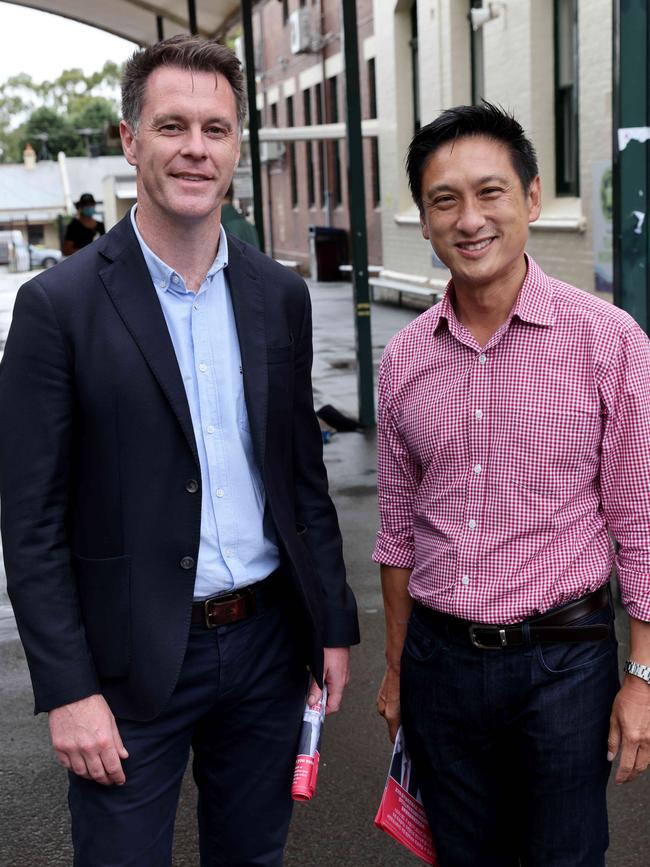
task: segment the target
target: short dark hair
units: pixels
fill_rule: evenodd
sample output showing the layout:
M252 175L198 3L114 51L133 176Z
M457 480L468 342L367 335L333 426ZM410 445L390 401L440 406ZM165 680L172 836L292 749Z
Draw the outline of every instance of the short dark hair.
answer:
M151 74L160 66L169 66L197 72L209 72L222 74L232 87L236 103L239 128L243 130L247 106L245 80L240 61L228 47L217 42L182 34L166 39L144 49L137 50L126 63L123 72L121 84L122 100L122 117L135 133L137 131L147 82Z
M412 139L406 156L406 167L411 194L420 211L424 208L421 187L423 174L430 156L444 143L466 137L483 136L504 144L509 151L514 168L522 184L524 192L528 191L531 183L538 173L538 164L534 147L516 118L502 107L484 100L478 105L463 105L445 110L433 121L419 130Z

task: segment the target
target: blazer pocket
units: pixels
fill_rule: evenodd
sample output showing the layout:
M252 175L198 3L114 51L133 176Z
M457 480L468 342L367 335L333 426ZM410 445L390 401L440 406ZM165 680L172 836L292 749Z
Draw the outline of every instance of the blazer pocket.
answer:
M294 351L294 345L293 340L289 344L281 346L267 346L267 362L270 364L276 364L289 362L293 359Z
M76 577L82 617L87 640L99 678L125 678L129 672L131 653L131 558L127 556L98 559L85 558L72 554L72 563Z

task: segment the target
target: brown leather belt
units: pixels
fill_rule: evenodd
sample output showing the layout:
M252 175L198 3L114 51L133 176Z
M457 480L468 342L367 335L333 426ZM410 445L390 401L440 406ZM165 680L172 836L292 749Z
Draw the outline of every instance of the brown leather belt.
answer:
M531 643L575 643L604 640L611 634L611 624L573 625L580 619L598 611L611 604L610 584L606 584L597 590L577 600L559 608L517 624L500 625L477 623L461 619L418 605L418 612L433 626L444 630L449 637L459 639L481 649L494 650Z
M279 568L264 580L229 593L217 595L206 599L193 602L192 607L191 624L205 627L209 629L238 622L243 620L276 604L286 595L286 582L282 578L282 573Z

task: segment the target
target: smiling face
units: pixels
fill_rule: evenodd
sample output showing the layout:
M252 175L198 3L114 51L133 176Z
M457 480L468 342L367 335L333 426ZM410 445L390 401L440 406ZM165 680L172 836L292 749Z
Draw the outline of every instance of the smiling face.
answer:
M134 132L123 120L120 127L124 152L129 163L137 168L138 216L159 229L178 227L179 222L194 223L218 218L222 200L230 184L240 153L236 103L232 88L223 75L206 72L195 72L171 66L162 66L153 71L147 82L138 129Z
M444 143L430 156L422 175L422 211L420 217L423 236L430 241L437 254L450 270L457 290L496 289L507 291L518 282L520 287L526 272L524 250L528 235L528 224L538 218L541 208L540 177L534 179L528 191L524 191L508 150L504 144L483 136L471 136Z

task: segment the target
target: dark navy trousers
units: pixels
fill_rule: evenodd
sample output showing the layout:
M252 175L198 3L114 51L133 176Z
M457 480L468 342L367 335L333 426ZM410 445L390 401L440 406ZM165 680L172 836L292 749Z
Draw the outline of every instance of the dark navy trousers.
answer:
M590 643L529 645L492 651L478 649L440 627L436 627L417 604L410 620L402 660L402 714L405 737L421 786L422 796L441 867L604 867L608 841L606 789L610 768L606 755L610 711L618 686L617 648L610 607L582 619L579 623L612 623L610 639Z
M173 829L179 794L191 747L193 751L193 775L198 788L198 824L202 867L280 867L291 814L290 788L308 681L303 649L292 615L280 604L240 622L210 630L193 626L179 680L170 702L161 715L151 722L116 721L129 756L125 763L126 784L107 788L70 774L69 800L76 867L170 867Z

